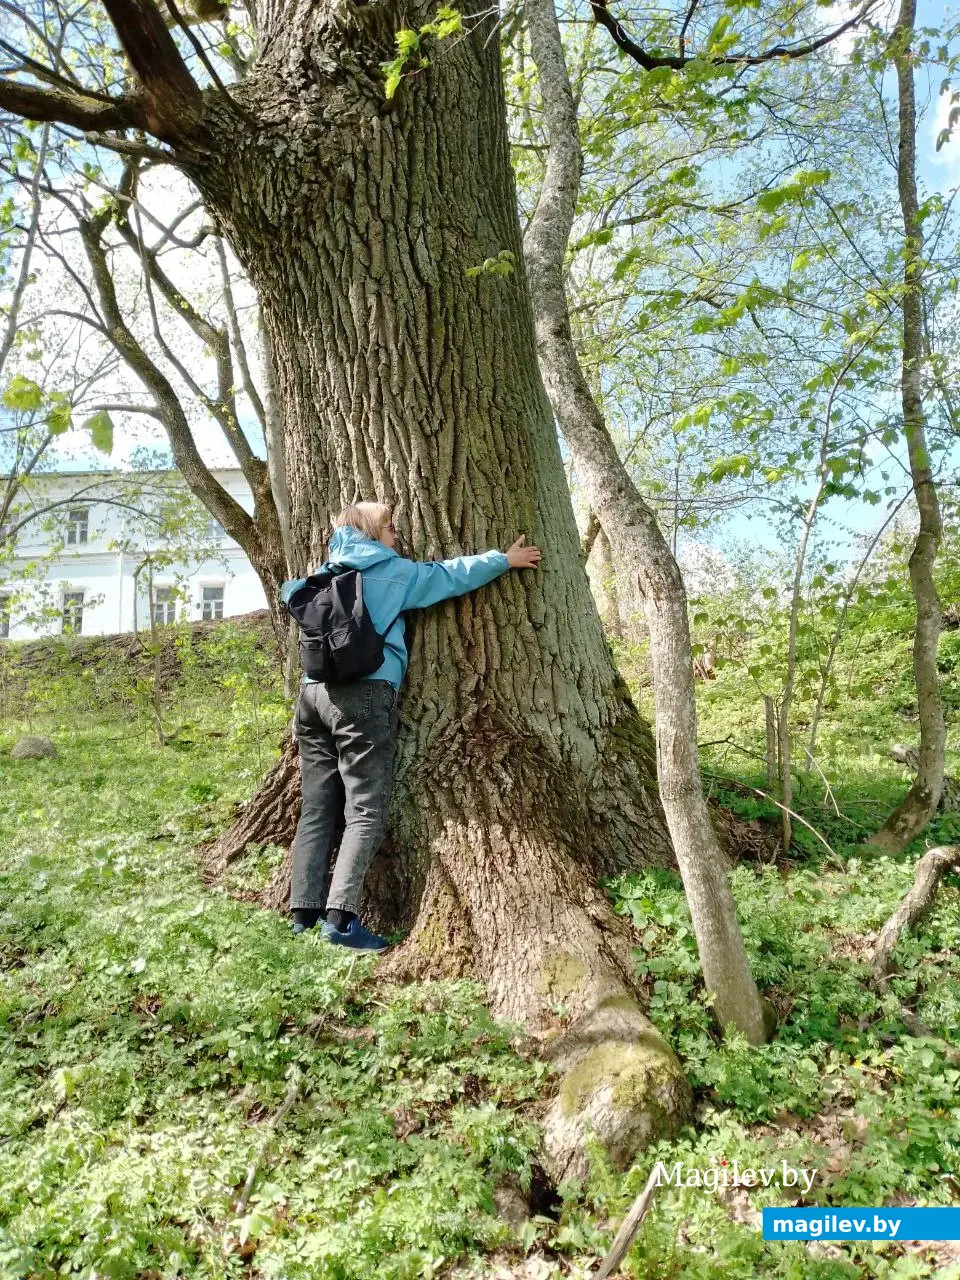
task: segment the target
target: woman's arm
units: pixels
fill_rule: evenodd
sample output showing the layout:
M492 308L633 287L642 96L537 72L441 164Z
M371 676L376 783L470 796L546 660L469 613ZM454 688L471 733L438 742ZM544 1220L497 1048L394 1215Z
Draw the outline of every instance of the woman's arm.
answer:
M535 568L542 555L536 547L524 545L526 537L522 536L505 552L493 550L477 555L458 557L443 561L425 562L407 562L415 570L405 592L403 608L423 608L464 594L487 584L510 569Z

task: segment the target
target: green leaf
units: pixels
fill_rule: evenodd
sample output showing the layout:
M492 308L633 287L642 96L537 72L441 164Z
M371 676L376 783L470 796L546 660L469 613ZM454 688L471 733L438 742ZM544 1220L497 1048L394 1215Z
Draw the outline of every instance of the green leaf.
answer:
M64 1067L57 1070L54 1075L54 1081L55 1087L60 1096L63 1101L68 1101L75 1091L76 1079L74 1073L70 1068Z
M731 19L730 14L722 14L707 37L705 43L709 53L716 56L723 48L730 35Z
M32 412L40 408L43 397L41 389L37 383L19 374L11 379L2 395L3 402L7 408L17 411Z
M435 20L421 29L421 34L427 33L431 34L438 40L444 39L462 30L462 20L460 12L446 5L438 7Z
M101 410L86 420L83 424L84 429L90 430L93 447L102 453L110 454L113 448L114 428L113 422L109 414L105 410Z
M409 29L401 29L396 33L395 40L398 54L404 58L419 47L419 37L416 31Z
M716 483L731 475L735 475L743 477L749 476L753 470L753 464L750 458L745 455L734 455L719 460L710 468L709 479Z
M62 435L72 428L72 406L66 397L59 393L51 398L52 402L47 418L47 427L52 435Z

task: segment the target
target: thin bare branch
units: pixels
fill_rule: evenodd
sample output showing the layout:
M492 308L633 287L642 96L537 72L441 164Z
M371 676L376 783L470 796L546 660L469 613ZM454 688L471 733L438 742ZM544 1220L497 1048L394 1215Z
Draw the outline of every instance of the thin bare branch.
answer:
M240 371L244 390L262 428L266 427L264 406L251 374L238 318L224 245L221 237L216 237L214 242L220 266L223 285L224 304L227 312L230 334Z
M165 0L165 4L178 25L186 35L211 79L233 113L256 129L257 123L254 118L239 105L226 88L208 57L201 43L183 17L174 0Z
M786 60L803 58L830 44L846 32L860 24L874 6L877 0L869 0L847 21L819 38L795 45L777 45L755 54L734 54L704 59L714 65L756 66L778 59ZM617 19L613 17L606 5L598 0L590 0L595 21L609 31L615 43L645 70L666 67L680 70L695 58L684 51L677 55L652 54L631 38Z

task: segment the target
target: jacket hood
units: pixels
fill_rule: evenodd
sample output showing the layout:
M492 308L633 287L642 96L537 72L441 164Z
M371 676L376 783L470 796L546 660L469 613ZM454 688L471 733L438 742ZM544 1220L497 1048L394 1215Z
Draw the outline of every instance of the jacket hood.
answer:
M397 558L397 552L377 540L373 540L352 526L336 527L330 540L328 562L343 565L349 568L363 571L387 560Z

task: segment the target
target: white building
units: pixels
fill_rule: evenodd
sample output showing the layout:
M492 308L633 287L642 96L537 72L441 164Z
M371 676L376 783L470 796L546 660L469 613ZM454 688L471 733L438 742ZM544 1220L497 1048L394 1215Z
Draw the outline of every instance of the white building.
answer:
M165 543L158 534L150 534L150 524L109 498L118 472L52 472L30 479L30 500L35 508L57 502L57 526L37 520L26 525L18 539L13 560L0 563L0 638L27 639L58 633L109 634L149 630L151 607L157 624L166 625L178 619L213 620L242 614L267 606L262 585L244 553L214 520L201 521L195 532ZM249 488L239 468L212 471L219 483L249 512L254 508ZM162 554L155 567L148 565L149 556L175 545L176 561L166 565ZM175 472L153 473L166 485L184 485Z

